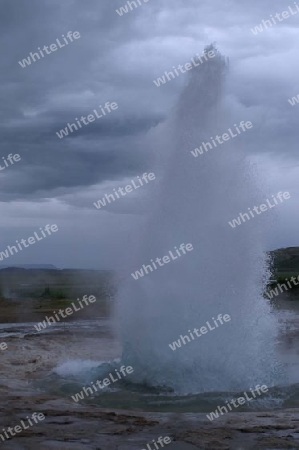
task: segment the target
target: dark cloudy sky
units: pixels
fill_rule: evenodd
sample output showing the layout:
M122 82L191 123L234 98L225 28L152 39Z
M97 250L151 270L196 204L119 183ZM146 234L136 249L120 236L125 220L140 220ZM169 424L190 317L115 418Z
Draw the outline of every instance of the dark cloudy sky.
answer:
M1 156L18 153L22 160L1 172L1 251L19 239L26 238L46 224L57 223L60 232L10 258L10 263L53 263L60 267L116 268L122 243L134 240L134 229L140 222L147 194L140 189L101 211L95 209L94 202L132 178L152 170L152 158L144 144L148 131L167 118L185 84L184 75L158 89L152 81L174 65L184 64L211 42L215 42L222 53L230 57L230 73L228 83L228 96L240 120L251 120L255 123L248 154L257 164L270 193L288 190L293 198L281 206L280 217L269 238L269 248L298 245L298 190L299 182L298 131L299 105L291 106L287 100L299 93L298 25L299 13L256 36L249 30L271 15L286 10L293 2L273 0L254 1L236 0L150 0L121 17L114 11L126 3L121 0L0 0L1 106L0 136L1 140ZM108 101L118 103L118 110L72 134L69 138L59 139L55 133L79 116L91 114L93 110ZM80 31L81 38L25 68L17 63L43 45L49 45L69 31Z

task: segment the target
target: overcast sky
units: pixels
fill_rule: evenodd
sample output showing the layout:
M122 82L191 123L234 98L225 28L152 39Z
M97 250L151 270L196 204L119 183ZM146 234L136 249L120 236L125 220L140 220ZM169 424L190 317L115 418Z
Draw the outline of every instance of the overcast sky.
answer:
M1 92L0 134L1 142L0 161L10 153L21 155L21 160L1 171L1 224L0 251L47 225L56 223L60 231L11 257L9 263L51 263L61 267L86 268L117 268L123 242L134 241L134 231L142 219L151 186L131 193L109 207L98 211L92 203L138 175L153 171L153 160L145 144L149 131L167 118L175 104L186 81L184 74L158 89L152 81L175 65L187 63L196 53L201 53L206 45L215 41L219 50L231 59L227 91L235 110L240 112L239 120L252 120L255 124L247 154L257 165L270 194L288 190L292 198L282 205L278 220L269 236L268 249L298 245L299 186L298 137L299 104L292 107L287 100L299 94L299 64L298 53L299 31L299 13L256 35L249 30L271 15L286 10L294 2L267 0L250 2L243 0L150 0L120 17L115 10L125 4L124 0L26 0L2 0L0 4ZM118 109L73 133L68 138L59 139L56 133L77 117L86 116L107 102L118 102ZM80 38L24 68L18 62L45 45L49 46L69 31L80 32Z

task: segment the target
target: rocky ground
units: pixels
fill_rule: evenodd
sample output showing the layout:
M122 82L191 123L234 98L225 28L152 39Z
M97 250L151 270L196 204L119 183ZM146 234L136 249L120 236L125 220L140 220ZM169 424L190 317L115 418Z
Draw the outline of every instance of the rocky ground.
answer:
M0 448L18 450L80 450L159 450L161 446L155 447L152 442L160 437L170 436L172 442L164 447L171 449L190 450L194 449L221 450L266 450L299 449L299 403L299 399L292 404L293 409L288 409L260 412L231 412L210 423L204 413L157 413L104 409L95 404L77 404L68 397L50 394L48 390L36 387L37 381L46 380L47 375L53 368L69 359L98 360L99 339L100 339L101 357L106 360L120 355L120 348L109 331L100 329L91 334L72 323L72 331L64 329L65 324L55 333L35 333L34 324L56 310L67 306L67 301L43 299L27 300L14 298L8 300L0 299L1 323L11 323L32 322L32 327L24 333L14 333L14 329L6 325L0 337L0 343L6 341L8 349L0 352L0 431L18 425L34 412L41 412L46 416L44 420L4 441L0 438ZM288 323L284 325L284 339L280 344L283 352L293 359L294 352L298 354L299 332L299 315L293 316L292 311ZM91 317L103 317L107 317L107 307L100 302ZM299 304L286 294L282 302L282 309L288 300L291 308L294 312ZM87 310L77 315L76 319L89 319L90 315Z
M74 404L70 401L52 396L39 394L23 397L19 395L9 395L1 399L1 427L15 426L29 414L41 411L46 415L46 419L1 444L2 449L29 450L51 450L55 449L64 450L139 450L147 448L146 444L161 436L169 436L173 442L166 447L172 449L248 450L263 449L299 449L299 409L293 410L278 411L274 413L242 413L228 414L214 422L208 422L204 414L184 414L134 413L126 411L118 411L104 410L92 405L84 406Z
M100 337L103 349L109 348L109 359L112 350L116 356L120 350L111 336L107 335L91 337L83 332L69 333L61 330L56 333L33 335L28 334L21 339L16 336L6 338L8 349L1 353L0 408L0 429L17 426L34 412L41 412L46 416L44 420L25 430L10 439L0 443L1 448L17 450L78 450L156 450L154 446L148 448L146 444L161 437L169 436L172 442L165 447L170 449L249 450L299 449L299 409L291 409L272 412L247 412L226 414L213 422L209 421L204 413L150 413L103 409L94 404L84 405L75 403L68 397L61 397L47 393L43 390L34 388L34 381L43 379L53 367L64 362L68 358L72 359L84 355L84 359L95 359L95 349Z

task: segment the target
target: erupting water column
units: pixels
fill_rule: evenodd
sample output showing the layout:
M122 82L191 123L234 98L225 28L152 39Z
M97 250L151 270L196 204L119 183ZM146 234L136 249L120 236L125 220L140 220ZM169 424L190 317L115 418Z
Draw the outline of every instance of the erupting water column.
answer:
M235 391L252 387L255 383L272 385L278 373L274 355L275 324L268 305L262 295L267 272L264 253L263 234L267 227L267 217L257 217L233 229L228 224L229 220L256 204L261 204L264 197L259 189L256 177L243 152L240 137L235 138L195 158L190 152L213 136L223 134L232 124L227 116L221 93L226 66L223 57L214 49L217 55L191 71L190 82L182 94L174 112L160 132L160 150L167 154L160 184L154 196L144 229L138 231L138 251L129 264L127 281L120 292L117 309L123 346L123 363L133 366L134 372L129 380L154 386L166 386L181 394L211 391ZM193 251L135 281L129 274L158 257L162 257L182 243L194 245ZM231 315L231 321L173 351L168 345L191 330L202 326L220 313Z

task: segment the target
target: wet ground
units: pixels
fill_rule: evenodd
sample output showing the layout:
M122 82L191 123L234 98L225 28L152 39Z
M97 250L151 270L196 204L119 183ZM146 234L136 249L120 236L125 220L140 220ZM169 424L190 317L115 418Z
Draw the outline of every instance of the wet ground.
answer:
M71 398L71 390L67 392L69 374L79 374L83 366L93 365L119 357L122 349L114 338L109 320L101 318L56 325L41 333L35 332L34 323L0 324L0 342L6 342L8 348L0 353L1 376L0 381L0 429L17 426L34 412L42 412L46 418L12 437L0 442L2 449L31 450L69 449L118 450L157 450L152 441L168 435L172 442L164 447L171 449L251 450L256 449L299 449L299 398L297 386L299 375L299 304L286 300L278 304L273 312L279 316L280 328L278 350L284 362L288 365L292 382L292 392L285 396L281 404L252 411L234 412L225 414L212 422L208 420L204 412L194 412L190 406L178 401L175 407L173 397L167 407L162 403L149 406L155 396L142 403L142 394L136 397L128 391L117 391L104 399L96 395L85 402L75 403ZM203 403L197 398L197 406L204 411ZM213 410L209 404L207 412ZM128 405L123 401L128 397Z

